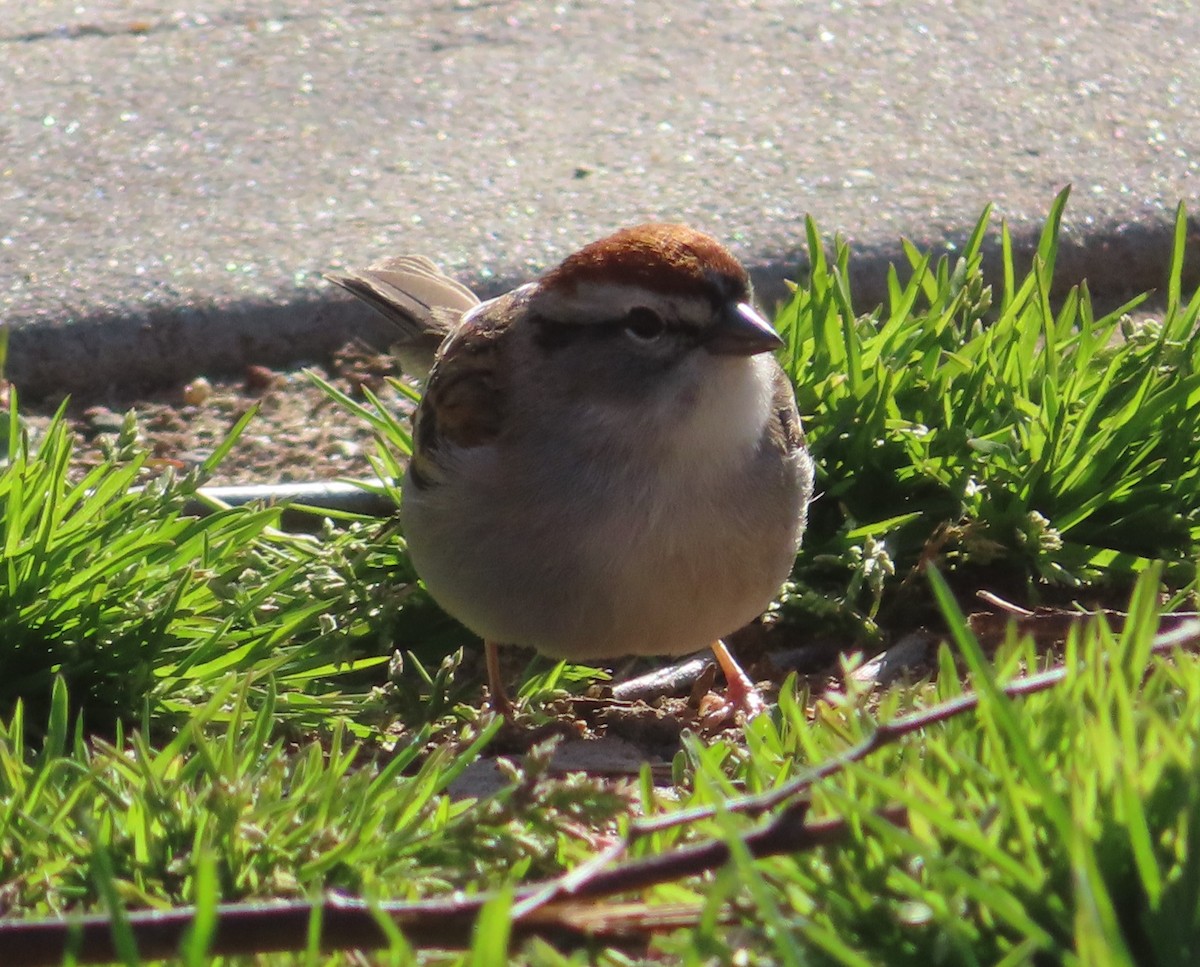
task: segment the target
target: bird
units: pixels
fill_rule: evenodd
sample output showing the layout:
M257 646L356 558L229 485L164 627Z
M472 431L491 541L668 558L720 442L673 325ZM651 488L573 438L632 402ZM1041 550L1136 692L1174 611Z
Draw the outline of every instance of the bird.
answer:
M649 223L623 228L576 251L540 277L485 302L421 254L387 258L360 270L332 273L326 278L363 300L398 328L396 351L402 367L424 381L424 393L413 415L412 454L401 483L400 526L417 573L436 603L484 641L491 708L511 720L515 712L502 683L498 646L525 645L552 656L582 662L631 655L679 655L711 646L727 680L726 700L753 716L765 706L722 639L763 614L789 575L804 532L814 474L791 383L773 354L784 342L754 305L751 283L744 266L716 238L684 224Z

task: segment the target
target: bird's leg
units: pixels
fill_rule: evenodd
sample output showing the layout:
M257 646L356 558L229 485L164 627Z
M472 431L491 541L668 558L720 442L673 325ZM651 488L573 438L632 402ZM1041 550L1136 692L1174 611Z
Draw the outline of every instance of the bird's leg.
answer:
M736 661L722 640L717 640L711 647L727 681L727 702L744 711L747 720L766 710L766 705L752 682Z
M485 647L486 665L489 693L489 702L494 712L500 715L511 724L515 718L515 709L507 694L503 681L500 665L499 643L492 640L485 640Z

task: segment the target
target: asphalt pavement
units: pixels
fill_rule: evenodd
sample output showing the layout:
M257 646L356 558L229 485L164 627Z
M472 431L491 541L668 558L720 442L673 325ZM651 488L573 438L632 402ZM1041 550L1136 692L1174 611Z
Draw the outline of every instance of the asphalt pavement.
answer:
M380 324L321 281L322 272L402 251L424 252L487 294L530 276L583 243L624 224L651 218L688 221L723 238L753 268L768 301L803 265L805 214L854 245L856 289L865 303L877 296L883 266L898 255L901 235L953 252L989 201L1027 245L1058 189L1071 184L1062 282L1087 275L1094 292L1113 296L1162 284L1175 205L1200 213L1200 14L1193 0L1081 2L952 0L699 3L335 0L197 0L193 3L44 0L7 6L0 28L0 317L11 330L7 374L29 395L123 391L258 362L275 365L317 358L354 335L381 339ZM1193 219L1192 262L1200 261L1200 234Z

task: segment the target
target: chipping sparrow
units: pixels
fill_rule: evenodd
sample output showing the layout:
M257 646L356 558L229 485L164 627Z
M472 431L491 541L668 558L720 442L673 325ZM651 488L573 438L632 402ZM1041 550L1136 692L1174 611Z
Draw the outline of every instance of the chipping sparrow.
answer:
M760 615L788 575L805 525L813 475L791 387L771 353L783 341L752 306L749 276L717 240L680 224L644 224L589 244L539 279L484 303L421 256L403 256L329 279L363 299L402 329L401 363L432 362L425 394L414 416L413 456L402 484L401 522L413 563L435 600L486 642L492 705L511 716L499 676L497 643L528 644L547 654L582 660L637 654L680 654L711 644L729 681L729 697L753 712L762 702L720 639Z

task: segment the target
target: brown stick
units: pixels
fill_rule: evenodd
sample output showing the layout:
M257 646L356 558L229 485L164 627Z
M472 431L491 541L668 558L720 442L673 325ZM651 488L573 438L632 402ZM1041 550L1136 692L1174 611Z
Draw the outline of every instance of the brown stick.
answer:
M217 924L208 952L212 956L244 955L302 949L313 916L320 917L323 950L369 949L387 946L388 939L378 920L390 919L413 945L449 949L466 947L479 912L492 895L372 905L330 896L317 903L301 902L226 904L217 907ZM714 870L728 862L731 847L723 840L709 840L626 863L572 883L567 876L520 890L514 901L525 908L513 917L514 940L536 935L562 943L580 943L595 934L585 924L597 918L573 916L581 901L595 900ZM117 959L109 916L91 915L68 920L0 921L0 950L4 967L49 967L60 963L70 950L78 963L97 963ZM806 802L782 810L762 827L740 837L747 850L756 858L803 850L840 841L849 833L849 825L838 817L804 823ZM125 914L142 960L174 958L196 913L193 907L165 911L138 911ZM903 810L893 809L880 814L889 822L903 822Z

